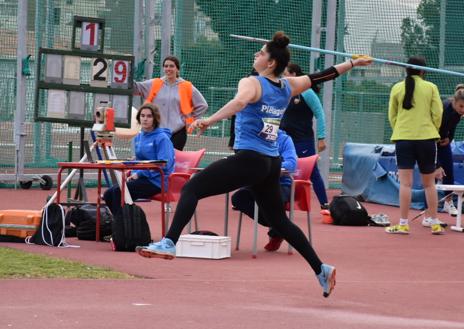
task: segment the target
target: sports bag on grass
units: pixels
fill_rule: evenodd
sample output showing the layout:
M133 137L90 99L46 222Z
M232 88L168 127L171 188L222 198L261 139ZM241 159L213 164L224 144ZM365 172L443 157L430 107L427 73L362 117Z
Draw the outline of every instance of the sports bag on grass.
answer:
M358 226L368 226L370 217L367 211L361 203L357 201L354 197L350 196L335 196L329 206L330 213L333 220L333 225Z
M143 246L148 245L151 241L151 235L144 211L138 206L134 204L130 205L126 204L121 210L116 213L112 225L112 246L115 251L135 251L136 246Z

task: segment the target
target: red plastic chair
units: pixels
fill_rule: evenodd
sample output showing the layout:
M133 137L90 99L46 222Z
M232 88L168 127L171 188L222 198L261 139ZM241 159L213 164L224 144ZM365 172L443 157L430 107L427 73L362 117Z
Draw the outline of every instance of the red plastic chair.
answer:
M311 203L311 185L310 178L320 156L316 154L309 157L297 159L297 171L293 175L293 198L291 195L290 202L285 203L286 210L289 211L289 218L292 222L294 219L294 210L306 211L307 216L308 234L308 238L311 244L311 223L310 219ZM289 252L291 252L291 248L289 246Z
M168 181L169 188L164 195L164 201L162 198L161 193L154 195L150 200L163 201L166 205L165 227L167 227L169 223L169 215L171 211L171 203L179 201L181 190L186 183L197 170L196 170L205 152L204 148L197 151L183 151L175 150L175 161L174 172L169 176ZM195 226L196 224L196 213L195 215ZM164 228L162 234L165 235Z

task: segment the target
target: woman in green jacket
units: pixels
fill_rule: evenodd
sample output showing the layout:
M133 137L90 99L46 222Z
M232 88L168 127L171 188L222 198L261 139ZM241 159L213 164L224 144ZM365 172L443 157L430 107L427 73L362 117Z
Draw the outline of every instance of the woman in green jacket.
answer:
M409 234L408 216L411 199L411 189L413 178L413 170L416 162L420 171L428 208L425 214L431 223L432 234L440 234L444 232L437 217L437 195L435 183L436 155L437 151L436 142L440 137L439 132L443 109L438 89L436 85L423 79L425 72L417 69L407 68L407 76L405 80L394 85L391 91L388 116L393 132L390 140L395 143L396 155L400 185L399 199L400 203L400 224L386 228L386 233L401 234ZM415 65L426 66L425 60L420 57L411 57L407 63Z

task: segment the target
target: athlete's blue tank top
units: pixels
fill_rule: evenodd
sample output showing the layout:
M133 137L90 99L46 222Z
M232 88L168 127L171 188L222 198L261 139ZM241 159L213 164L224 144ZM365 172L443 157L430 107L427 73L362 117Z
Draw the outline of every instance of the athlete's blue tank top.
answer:
M291 91L287 80L281 80L281 87L274 85L264 77L256 76L255 78L259 80L262 90L262 95L260 100L255 103L247 105L242 111L238 112L236 116L234 149L239 150L252 150L268 156L279 156L277 140L278 131L281 119L286 109L291 97Z

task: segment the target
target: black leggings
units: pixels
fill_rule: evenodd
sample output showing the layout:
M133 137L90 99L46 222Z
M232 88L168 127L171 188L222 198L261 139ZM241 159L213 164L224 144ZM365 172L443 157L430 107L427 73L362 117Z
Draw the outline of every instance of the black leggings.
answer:
M174 148L180 151L182 151L185 146L187 139L187 132L186 127L185 127L180 130L172 134L171 138L171 142L173 143Z
M250 186L260 210L270 225L274 228L305 258L316 274L320 273L321 262L302 231L288 219L281 198L279 177L281 170L281 158L265 156L254 151L242 150L229 157L215 162L196 175L184 186L173 220L166 237L177 243L180 234L191 218L200 199L233 191L241 187Z

